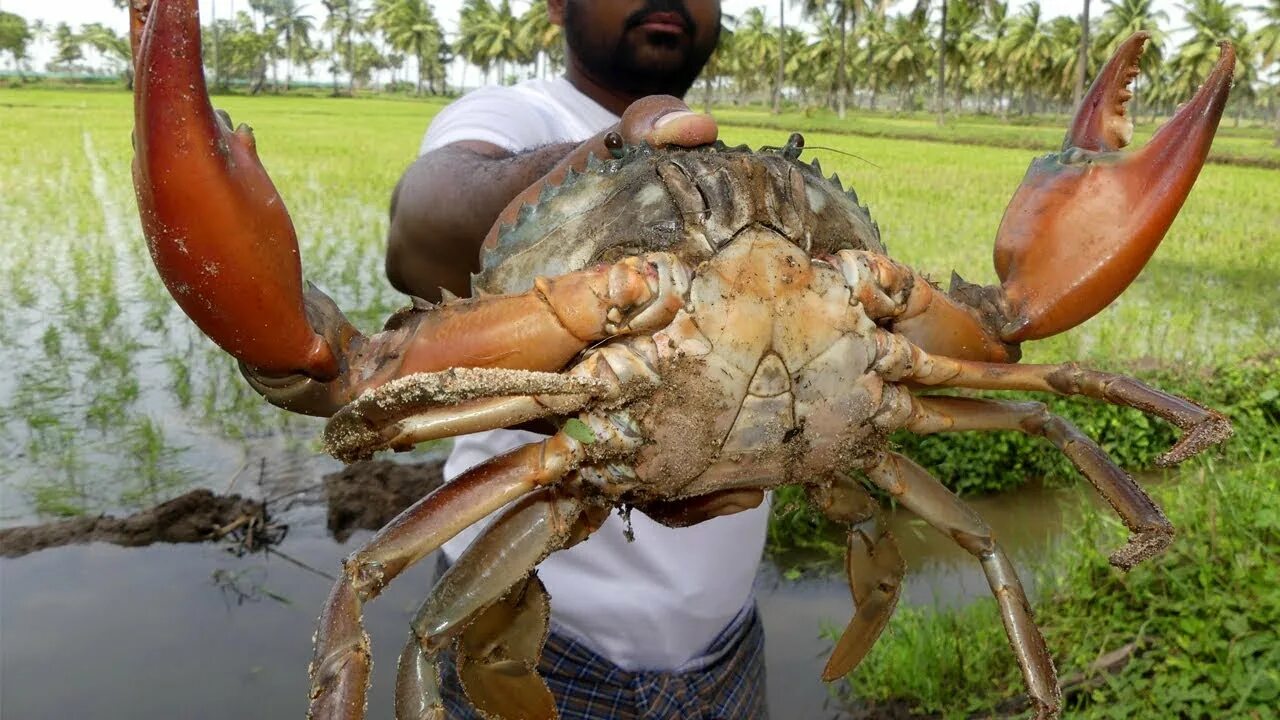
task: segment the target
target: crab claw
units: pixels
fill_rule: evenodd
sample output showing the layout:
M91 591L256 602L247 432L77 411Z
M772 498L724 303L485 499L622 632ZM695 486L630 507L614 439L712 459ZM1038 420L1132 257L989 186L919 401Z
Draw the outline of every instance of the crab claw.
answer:
M136 69L133 177L142 224L155 265L174 299L208 337L242 362L266 374L302 373L324 381L338 374L338 362L326 341L314 332L304 309L301 269L295 232L285 207L258 159L251 130L243 125L232 131L227 115L215 113L209 101L203 73L197 0L131 0L131 39Z
M1125 108L1132 95L1128 85L1138 73L1138 61L1149 35L1137 32L1121 44L1090 88L1065 138L1062 152L1038 158L1032 164L1005 213L996 239L995 262L1007 304L1007 323L999 330L1003 341L1013 343L1050 336L1080 324L1106 307L1133 281L1160 243L1184 202L1206 158L1231 88L1235 53L1230 45L1222 42L1219 61L1193 98L1138 151L1127 155L1117 151L1131 141L1132 121Z

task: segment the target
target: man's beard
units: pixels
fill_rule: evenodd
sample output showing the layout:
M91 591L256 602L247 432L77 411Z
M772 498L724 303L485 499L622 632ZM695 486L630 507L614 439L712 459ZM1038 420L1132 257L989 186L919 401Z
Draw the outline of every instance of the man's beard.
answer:
M599 34L584 26L576 11L577 2L570 0L565 6L564 25L566 41L586 71L598 82L611 88L637 96L664 94L683 97L694 82L717 45L720 29L718 21L711 42L704 47L696 45L697 29L682 0L648 0L644 8L629 16L617 46L607 47L602 45ZM684 20L689 43L678 66L659 68L643 64L630 31L652 13L677 12ZM674 37L657 35L648 40L655 45L677 45L682 41Z

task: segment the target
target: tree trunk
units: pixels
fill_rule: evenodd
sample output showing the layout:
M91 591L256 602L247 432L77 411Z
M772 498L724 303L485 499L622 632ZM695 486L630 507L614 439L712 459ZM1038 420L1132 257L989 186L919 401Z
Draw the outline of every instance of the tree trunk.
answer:
M1083 0L1083 13L1081 23L1081 29L1082 33L1077 62L1076 83L1073 95L1073 107L1078 107L1084 95L1085 81L1087 74L1087 70L1089 39L1089 20L1090 0Z
M284 90L286 94L290 90L291 82L292 61L295 56L295 52L291 30L286 27L286 62Z
M937 124L941 127L945 122L945 66L946 46L945 42L947 14L948 7L947 0L941 0L941 19L938 40L938 80L936 104L937 114Z
M347 68L349 76L348 85L348 91L350 96L354 97L355 81L355 72L353 42L353 28L349 28L347 35Z
M415 37L415 55L418 66L416 96L421 97L423 88L423 80L424 60L422 50L422 43L420 37Z
M778 41L779 45L778 54L778 61L772 106L772 114L779 114L781 110L781 101L782 91L785 80L785 0L779 0L779 20Z
M839 15L838 19L839 25L840 43L838 61L836 72L836 108L838 118L845 119L847 107L847 41L848 31L847 24L849 8L845 0L841 0ZM853 18L856 25L856 11Z

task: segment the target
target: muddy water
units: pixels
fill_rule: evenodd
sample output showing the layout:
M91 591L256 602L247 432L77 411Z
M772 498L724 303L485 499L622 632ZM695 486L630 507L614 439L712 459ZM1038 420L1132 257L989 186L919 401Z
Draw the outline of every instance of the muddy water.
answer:
M319 573L334 573L342 557L370 536L360 531L340 545L324 528L324 510L315 490L294 496L300 501L283 514L291 529L278 554L238 557L217 546L155 546L133 550L99 544L55 549L0 562L0 716L7 718L153 718L302 717L306 693L305 673L314 618L331 582ZM766 630L770 702L773 718L837 718L818 675L830 646L819 634L823 627L842 626L851 611L849 595L840 578L820 576L788 581L768 562L758 577L757 592ZM903 603L914 605L957 605L988 594L978 565L941 536L904 512L892 518L910 570ZM1079 503L1080 492L1029 490L1013 496L974 502L1023 569L1033 564L1062 532ZM435 563L428 558L367 608L366 619L375 651L375 684L369 708L371 718L389 717L393 665L413 612L433 580ZM297 483L296 472L287 472L288 485Z

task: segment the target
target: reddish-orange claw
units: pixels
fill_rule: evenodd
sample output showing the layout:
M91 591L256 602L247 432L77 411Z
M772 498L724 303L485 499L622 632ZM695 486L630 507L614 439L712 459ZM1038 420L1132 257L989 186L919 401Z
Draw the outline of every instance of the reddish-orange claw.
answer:
M208 98L201 59L197 0L133 0L131 4L131 40L137 73L135 86L134 183L143 227L154 262L167 288L181 307L214 342L241 361L268 375L300 373L325 381L338 375L338 363L328 343L313 330L304 310L299 252L293 225L281 199L257 157L252 132L246 125L232 131L227 116L215 113Z
M1169 229L1203 166L1231 87L1235 53L1230 45L1222 42L1220 60L1193 98L1139 150L1130 154L1117 152L1131 140L1132 122L1125 109L1132 93L1127 86L1138 73L1138 60L1149 37L1138 32L1123 42L1092 84L1067 134L1062 152L1038 158L1032 164L1005 213L996 241L995 262L1005 295L1007 322L1000 330L1001 340L1012 343L1054 335L1080 324L1106 307L1135 279Z

